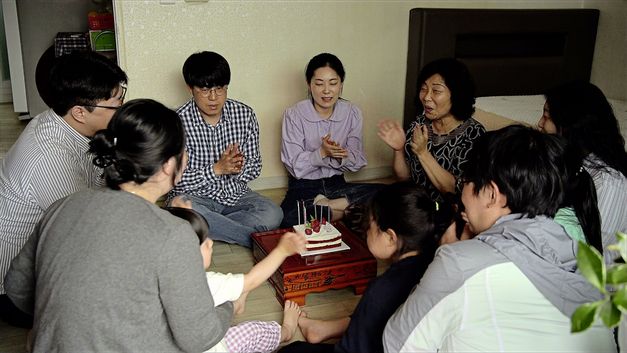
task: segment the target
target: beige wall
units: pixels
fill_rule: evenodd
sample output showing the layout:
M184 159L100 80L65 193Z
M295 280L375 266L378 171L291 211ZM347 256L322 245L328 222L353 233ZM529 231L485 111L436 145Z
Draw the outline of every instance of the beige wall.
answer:
M623 100L627 100L627 0L584 0L584 8L595 8L601 10L597 35L593 64L591 81L599 86L609 98Z
M391 151L376 137L376 123L385 116L401 120L404 97L409 9L417 7L507 8L583 8L584 1L557 0L549 1L502 0L480 1L232 1L186 2L179 0L170 5L161 5L159 1L115 0L120 63L130 78L129 98L148 97L156 99L174 108L190 98L180 73L183 62L191 53L202 50L214 50L224 55L231 65L232 73L229 96L247 103L255 109L261 125L261 144L264 167L261 177L250 186L257 188L270 188L286 185L286 172L280 160L280 130L283 109L306 97L303 68L313 55L325 51L336 54L344 63L347 73L343 96L360 106L364 114L364 139L369 165L351 179L367 179L391 175ZM587 7L595 7L595 3L626 2L622 0L585 1ZM600 81L607 69L594 69Z

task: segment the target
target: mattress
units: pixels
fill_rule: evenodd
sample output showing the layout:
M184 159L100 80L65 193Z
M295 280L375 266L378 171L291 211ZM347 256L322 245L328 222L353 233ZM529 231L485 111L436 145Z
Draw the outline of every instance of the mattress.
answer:
M532 126L536 126L538 121L542 115L543 108L545 100L543 95L533 95L531 96L505 96L483 97L477 98L475 106L476 108L475 119L482 123L489 130L493 130L516 122L526 124ZM624 138L627 139L627 101L608 99L613 108L616 117L619 122L621 132Z

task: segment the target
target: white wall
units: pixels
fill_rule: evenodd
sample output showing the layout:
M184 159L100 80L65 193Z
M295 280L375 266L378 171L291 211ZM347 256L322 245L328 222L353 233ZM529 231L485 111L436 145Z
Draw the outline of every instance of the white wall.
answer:
M627 100L627 0L584 0L584 8L595 8L601 10L597 35L593 64L591 81L599 86L608 97L621 100Z
M336 54L344 63L347 73L343 96L359 105L364 113L364 140L369 163L366 169L355 175L355 180L391 175L391 151L376 137L376 122L385 117L401 120L404 97L409 9L420 7L503 8L583 8L584 0L515 1L511 0L473 1L232 1L187 2L177 0L171 5L161 5L159 1L116 0L115 6L120 64L129 76L129 98L148 97L156 99L174 108L189 98L180 72L183 62L191 53L202 50L214 50L224 55L231 65L232 81L229 87L229 96L247 103L255 109L260 121L262 153L264 165L261 177L252 187L272 188L285 185L286 173L280 161L280 129L283 109L306 97L303 68L313 55L324 51ZM599 80L603 79L605 68L594 70ZM585 1L586 7L594 7L598 1Z

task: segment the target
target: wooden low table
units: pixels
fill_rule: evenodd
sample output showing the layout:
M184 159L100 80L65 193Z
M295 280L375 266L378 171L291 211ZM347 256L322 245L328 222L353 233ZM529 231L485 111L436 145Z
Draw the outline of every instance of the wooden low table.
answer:
M289 256L269 280L275 289L277 298L282 305L285 300L291 300L301 305L305 305L305 296L310 293L353 286L356 295L362 294L370 280L376 276L377 270L377 262L368 249L365 243L340 222L332 223L342 234L342 240L351 248L347 250L303 257L297 255ZM280 237L285 233L294 230L291 228L252 234L253 248L253 255L256 263L263 259L278 243Z

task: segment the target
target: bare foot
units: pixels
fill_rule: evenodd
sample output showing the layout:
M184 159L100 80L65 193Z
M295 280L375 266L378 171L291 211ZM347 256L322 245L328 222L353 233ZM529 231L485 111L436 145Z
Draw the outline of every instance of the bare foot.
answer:
M324 322L323 320L309 319L306 314L302 315L298 318L298 325L300 328L306 341L310 343L319 343L325 340L326 338L323 331Z
M286 342L292 339L298 326L298 320L301 315L301 311L299 305L292 301L288 300L285 302L284 309L283 322L281 328L281 342Z

